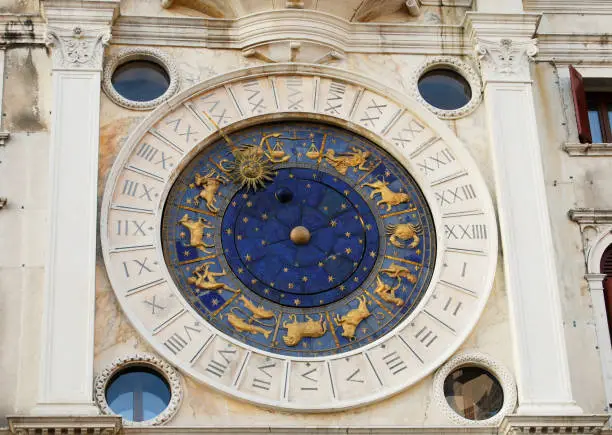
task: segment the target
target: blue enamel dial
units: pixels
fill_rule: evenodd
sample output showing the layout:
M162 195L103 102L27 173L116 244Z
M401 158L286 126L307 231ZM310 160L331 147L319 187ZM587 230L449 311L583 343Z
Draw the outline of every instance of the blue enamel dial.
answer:
M387 333L409 315L426 292L432 275L436 252L436 236L431 212L419 187L407 171L387 153L365 138L337 127L307 122L285 122L260 125L223 137L200 151L180 173L169 192L163 214L162 241L165 258L174 282L195 310L218 330L256 348L278 354L301 357L325 356L358 348Z

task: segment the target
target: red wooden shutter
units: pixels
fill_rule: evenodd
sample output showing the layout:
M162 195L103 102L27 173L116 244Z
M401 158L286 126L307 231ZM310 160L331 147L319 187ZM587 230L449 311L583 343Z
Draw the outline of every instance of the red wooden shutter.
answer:
M603 254L600 261L600 273L607 274L603 281L604 293L604 297L606 309L608 324L609 329L611 338L612 340L612 244L606 248Z
M583 79L581 75L571 64L569 67L571 87L573 97L580 143L592 143L592 138L588 116L588 108Z

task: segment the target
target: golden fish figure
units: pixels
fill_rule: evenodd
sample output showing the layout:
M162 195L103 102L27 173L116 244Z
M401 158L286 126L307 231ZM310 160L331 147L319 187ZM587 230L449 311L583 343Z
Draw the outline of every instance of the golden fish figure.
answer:
M364 183L363 186L368 187L374 189L370 194L370 199L373 199L375 195L380 194L381 198L377 203L377 205L386 204L387 208L387 211L390 211L393 206L396 206L402 203L406 203L410 201L410 197L408 194L401 192L393 192L388 186L389 183L383 180L377 180L371 183Z
M397 277L398 281L397 285L393 288L382 280L379 275L376 276L378 285L374 291L377 294L386 302L394 304L399 307L403 305L404 301L400 298L396 297L395 294L396 290L400 287L401 283L401 278Z
M254 319L269 319L274 317L273 311L265 310L264 305L255 306L253 302L248 299L242 294L239 299L241 300L246 309L247 309L251 312Z
M282 326L287 330L287 334L282 337L285 344L289 346L296 346L301 340L301 339L306 337L313 338L319 338L326 334L327 330L327 325L324 320L323 314L320 314L320 320L313 320L310 316L306 315L307 322L298 322L295 314L292 314L288 316L293 322L284 322Z
M391 237L389 238L390 243L399 248L404 248L405 246L404 242L410 239L413 239L408 248L415 248L419 245L420 239L417 234L423 230L420 224L415 225L408 223L405 224L398 224L388 225L386 228L386 234Z
M417 280L417 277L410 272L408 268L399 265L393 262L387 269L381 269L381 272L384 273L393 278L406 278L410 282L414 284Z
M208 291L225 290L236 292L236 291L225 284L216 281L216 277L226 276L225 269L221 272L214 272L210 271L210 266L215 262L207 262L197 267L193 272L194 277L189 277L187 280L188 283L194 285L199 289Z
M216 175L216 171L214 169L204 176L200 176L199 174L195 173L195 183L191 187L195 186L201 188L200 192L192 199L197 206L201 200L204 200L209 211L216 214L219 210L216 206L217 193L221 186L222 185L229 181L226 177Z
M227 314L228 322L239 332L248 332L254 334L262 333L267 340L272 332L271 331L253 324L245 322L245 320L240 317L232 312Z
M366 297L363 295L357 298L360 302L358 307L349 311L341 317L336 313L334 320L337 326L341 326L343 330L342 336L352 341L355 337L355 333L358 326L364 319L368 318L371 314L367 306Z
M210 229L214 228L209 222L202 218L200 218L197 220L193 220L189 218L188 214L185 214L178 222L190 231L190 238L189 247L195 247L207 254L211 252L206 249L209 248L214 248L214 245L207 244L203 241L204 233L204 229Z

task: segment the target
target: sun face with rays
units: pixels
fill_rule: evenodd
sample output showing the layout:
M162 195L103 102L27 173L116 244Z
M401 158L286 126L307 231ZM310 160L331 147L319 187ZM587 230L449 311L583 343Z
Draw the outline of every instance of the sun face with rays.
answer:
M264 186L266 182L272 180L273 176L273 166L267 157L259 147L254 146L247 147L235 152L235 159L230 174L234 182L242 188L245 187L249 190L256 190Z

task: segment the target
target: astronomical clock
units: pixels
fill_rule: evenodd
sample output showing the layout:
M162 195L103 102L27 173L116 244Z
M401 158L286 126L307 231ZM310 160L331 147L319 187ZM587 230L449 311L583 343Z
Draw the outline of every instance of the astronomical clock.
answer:
M290 74L271 68L226 76L183 93L151 114L128 140L111 171L102 209L101 236L106 266L117 297L131 322L156 350L186 374L227 394L268 407L309 411L327 411L351 407L381 399L410 386L438 367L456 350L475 325L490 291L497 253L496 227L489 195L467 151L442 123L416 104L364 80L321 68Z

